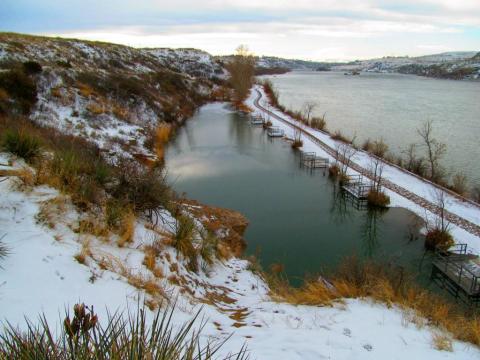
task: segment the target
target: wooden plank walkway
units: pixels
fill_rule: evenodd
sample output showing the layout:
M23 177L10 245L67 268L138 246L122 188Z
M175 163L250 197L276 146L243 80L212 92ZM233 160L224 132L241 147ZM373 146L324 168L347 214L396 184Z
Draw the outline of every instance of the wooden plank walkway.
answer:
M303 135L319 146L328 154L339 161L344 162L337 155L334 149L303 128L286 120L269 110L260 105L259 101L262 97L262 93L256 89L257 97L254 101L255 106L261 110L267 113L272 117L290 127L301 131ZM382 179L382 186L406 198L414 203L419 205L436 215L440 215L441 209L436 205L430 201L386 179ZM458 215L444 209L445 218L451 223L480 238L480 226ZM480 206L472 202L462 198L458 195L452 194L449 190L442 188L437 185L420 178L401 168L382 159L388 165L395 167L402 171L449 193L463 201L467 201L479 207L480 212ZM371 180L375 177L369 170L355 163L351 163L349 167L364 176Z

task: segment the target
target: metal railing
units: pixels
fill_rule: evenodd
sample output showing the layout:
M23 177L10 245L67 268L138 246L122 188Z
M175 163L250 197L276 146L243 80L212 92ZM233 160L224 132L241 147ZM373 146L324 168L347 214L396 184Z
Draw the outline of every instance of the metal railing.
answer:
M476 274L466 267L464 262L467 255L467 244L456 244L447 251L437 251L435 254L435 259L438 263L438 268L447 275L451 274L456 277L453 280L460 286L463 284L467 285L467 290L471 296L480 293L480 275Z

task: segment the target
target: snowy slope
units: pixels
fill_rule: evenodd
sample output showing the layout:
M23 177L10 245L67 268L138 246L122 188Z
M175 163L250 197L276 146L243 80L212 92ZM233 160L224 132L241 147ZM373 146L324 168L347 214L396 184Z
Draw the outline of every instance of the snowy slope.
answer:
M204 77L209 79L214 78L225 78L225 71L221 64L215 61L212 55L200 50L194 49L180 49L158 48L153 49L143 49L143 52L152 55L165 66L172 68L176 71L186 73L192 76L199 77Z
M190 116L195 110L208 99L214 86L201 71L196 74L183 72L189 69L213 66L210 55L193 50L171 51L175 56L167 58L156 56L147 51L119 45L68 39L62 39L10 34L0 34L0 71L8 71L26 61L36 61L44 68L35 77L37 92L37 101L30 114L31 120L40 125L59 129L62 133L82 137L95 144L108 155L117 156L153 156L149 147L148 142L156 127L163 122L180 123ZM171 54L170 49L163 49L164 53Z

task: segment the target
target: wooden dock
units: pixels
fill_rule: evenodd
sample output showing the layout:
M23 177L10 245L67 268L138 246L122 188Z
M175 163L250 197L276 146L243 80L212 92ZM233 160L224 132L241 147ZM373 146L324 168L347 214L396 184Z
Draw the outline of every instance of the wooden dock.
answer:
M262 125L264 124L264 120L262 116L260 115L252 115L250 121L251 124L254 125Z
M300 165L312 169L321 168L326 169L324 168L328 168L329 164L329 160L330 159L317 156L315 152L301 152L300 157Z
M284 135L284 130L278 127L274 126L267 128L267 133L269 137L283 137Z
M342 186L343 190L352 196L358 199L363 200L367 199L368 194L372 188L371 184L366 183L361 175L349 175L347 179Z
M441 287L449 291L455 298L460 299L464 302L478 306L480 303L480 256L467 253L467 244L458 244L447 251L437 252L432 263L432 279Z

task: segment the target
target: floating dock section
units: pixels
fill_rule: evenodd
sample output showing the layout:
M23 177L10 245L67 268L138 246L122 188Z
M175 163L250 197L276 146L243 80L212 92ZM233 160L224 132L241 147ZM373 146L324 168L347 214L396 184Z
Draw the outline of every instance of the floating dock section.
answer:
M372 188L372 184L364 182L362 175L348 175L347 179L343 182L342 189L350 195L358 199L363 200L367 199L368 194Z
M267 132L268 136L273 137L283 137L284 135L284 130L278 127L274 126L267 128Z
M467 252L467 244L458 244L446 251L437 251L434 257L431 277L434 282L451 293L454 297L474 306L480 305L480 257Z
M257 114L251 116L251 120L250 121L252 125L262 125L264 124L264 120L262 116Z
M329 164L329 160L330 159L317 156L315 152L301 152L300 158L300 162L301 166L302 166L313 169L318 168L324 168L322 169L328 168Z

